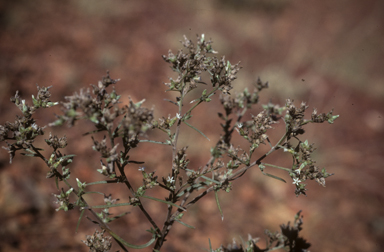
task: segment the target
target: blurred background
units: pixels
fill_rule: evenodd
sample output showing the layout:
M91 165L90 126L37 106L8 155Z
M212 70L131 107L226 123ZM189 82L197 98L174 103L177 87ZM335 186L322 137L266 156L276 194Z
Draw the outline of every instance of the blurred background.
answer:
M214 248L248 236L263 238L264 229L279 230L279 225L293 220L294 215L301 209L304 216L303 235L312 245L310 251L367 251L378 252L384 250L384 189L383 185L384 95L384 2L379 0L303 1L274 0L150 1L94 0L42 1L0 1L0 109L1 123L12 121L19 111L8 99L17 92L31 104L30 96L36 93L36 83L41 86L52 86L52 100L62 100L66 96L97 82L109 70L112 78L121 78L116 88L126 103L129 96L136 102L146 98L145 106L155 109L155 118L177 112L162 99L173 97L165 91L164 82L174 75L161 57L171 49L176 52L184 35L194 40L197 34L203 33L214 41L213 48L233 63L241 61L242 69L235 84L236 91L251 86L258 77L269 82L271 88L261 93L262 103L270 102L284 104L286 98L295 99L297 106L302 100L324 113L333 108L340 117L334 124L309 125L305 137L319 149L314 154L318 165L335 174L327 180L327 187L323 188L313 181L309 181L307 196L295 197L292 182L284 183L264 176L255 168L234 183L232 193L220 195L225 220L221 220L213 195L206 196L199 204L189 209L183 221L197 228L192 230L175 223L163 251L203 251L209 247L208 237ZM0 156L0 251L88 251L81 241L98 227L84 218L77 233L74 233L79 212L55 212L53 193L58 193L53 181L45 179L47 170L42 161L18 155L10 167L8 153L2 149ZM74 159L71 179L78 177L82 181L90 182L103 179L93 171L99 168L99 156L90 147L93 141L88 137L81 137L76 128L67 131L64 127L53 130L60 136L66 133L70 142L66 153L83 153ZM217 131L218 121L212 121L214 125L202 123L199 128L211 138L211 142L192 131L180 143L190 146L188 153L192 168L196 169L207 161L207 152L219 137ZM130 214L121 222L112 224L113 229L130 243L141 244L146 243L151 236L145 231L150 225L138 210L130 208ZM131 158L145 160L147 170L166 177L172 150L143 143L142 148L133 151ZM195 123L216 117L217 103L210 103L200 110ZM164 207L150 201L144 202L160 226L164 218L161 214ZM60 113L59 108L35 114L42 126L54 120L53 112ZM129 198L124 187L117 186L106 191L124 202ZM142 176L133 165L127 173L139 187ZM269 161L279 165L289 164L283 155L276 154ZM287 178L286 174L270 169L270 173ZM102 205L102 197L89 202ZM252 113L257 114L261 107L260 103ZM280 133L271 133L275 142ZM127 211L127 209L116 209L111 212ZM284 130L277 125L275 131ZM91 190L104 190L96 187Z

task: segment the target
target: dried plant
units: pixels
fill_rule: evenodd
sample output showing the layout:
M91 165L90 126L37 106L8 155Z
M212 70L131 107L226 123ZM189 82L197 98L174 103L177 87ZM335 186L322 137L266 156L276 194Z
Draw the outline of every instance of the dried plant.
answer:
M38 88L36 99L33 95L31 106L17 94L10 100L23 112L13 123L7 122L0 126L0 140L6 143L11 163L17 151L23 151L23 155L41 158L48 168L46 178L55 180L59 194L55 195L57 199L58 211L80 210L79 224L85 211L89 212L102 231L86 238L85 244L93 251L107 251L111 250L111 236L125 252L130 248L140 249L152 246L152 251L160 251L175 222L191 227L182 221L183 216L189 208L211 192L215 195L219 213L224 218L217 193L222 190L228 192L232 189L234 181L245 175L250 168L258 167L264 175L286 182L283 178L278 177L265 171L266 166L284 170L292 180L296 196L306 193L306 181L313 180L325 187L325 179L331 175L324 168L320 169L311 156L315 148L306 140L302 140L305 125L312 123L332 123L338 116L332 112L318 114L315 109L310 118L305 119L305 113L308 107L304 102L296 107L289 98L283 107L270 103L263 106L263 110L246 120L246 114L254 113L253 106L259 102L259 93L269 85L259 79L254 83L252 92L247 89L240 93L231 94L232 86L240 67L240 63L232 64L223 57L219 58L215 56L216 52L212 48L212 41L198 36L196 44L185 37L182 43L184 50L180 50L175 54L170 51L163 58L177 75L166 84L168 91L177 92L176 100L167 100L175 106L173 115L155 120L153 111L142 106L144 101L136 102L130 100L128 105L121 106L119 101L120 97L114 88L110 92L110 86L117 84L119 80L110 78L109 72L98 84L67 97L61 102L62 112L53 123L43 127L39 126L33 117L34 112L38 109L51 107L60 103L50 101L50 87ZM92 136L94 150L99 153L100 165L95 171L99 172L105 179L89 183L70 180L70 166L75 156L74 154L65 155L60 151L67 146L67 138L50 134L45 142L51 149L50 155L44 157L41 146L36 146L35 139L43 135L48 127L64 125L75 127L78 120L90 120L94 125L95 131L85 133ZM183 133L180 126L185 124L206 138L205 134L189 122L197 106L210 103L218 95L223 110L217 114L222 122L220 140L211 148L209 160L200 167L190 167L187 155L187 146L179 146L178 142L179 136ZM299 213L295 218L294 225L281 225L281 232L266 232L269 241L265 249L260 249L256 244L258 240L250 236L247 242L243 241L241 245L234 244L209 251L270 251L280 248L290 251L306 251L309 245L305 240L299 237L302 221ZM165 145L172 149L172 166L166 171L159 171L160 177L140 166L139 170L142 174L142 186L134 188L126 167L133 164L144 164L144 161L136 161L131 158L130 151L141 146L142 142ZM109 212L110 207L137 207L143 212L148 221L152 237L145 245L134 245L127 242L110 229L109 223L124 216L127 212L115 216ZM90 193L89 188L96 184L111 185L119 182L130 194L129 202L119 203L109 195L104 194L104 205L90 206L83 196ZM147 206L142 201L143 197L167 205L167 210L164 214L165 221L160 226L146 210ZM263 162L266 157L278 151L292 156L292 164L289 168ZM285 130L277 143L271 143L268 135L278 121L285 124ZM146 190L165 190L169 194L164 200L146 195ZM148 136L150 131L160 131L163 135L163 141L150 140ZM202 86L206 87L199 97L187 97L193 101L186 104L186 97ZM271 145L267 153L256 153L261 143ZM201 80L202 73L207 73L210 78L209 85ZM242 149L234 142L234 134L243 141ZM104 139L96 139L98 131L104 133ZM103 237L103 233L108 233L110 237ZM129 173L139 171L130 169Z

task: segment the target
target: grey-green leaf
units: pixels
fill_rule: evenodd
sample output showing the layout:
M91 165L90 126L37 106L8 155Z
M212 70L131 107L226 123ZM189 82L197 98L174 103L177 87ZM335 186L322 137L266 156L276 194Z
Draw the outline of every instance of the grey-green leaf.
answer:
M287 182L283 179L274 175L267 173L262 172L264 173L262 174L272 178L279 180L285 183Z
M181 224L189 228L194 229L196 228L183 222L177 219L174 220Z
M137 249L141 249L145 248L149 246L156 240L155 235L153 235L152 239L146 243L142 245L134 245L127 242L120 237L116 234L114 233L110 230L108 230L109 234L113 236L113 237L124 245L131 248Z
M215 197L218 208L220 212L222 221L223 221L224 217L223 212L220 205L218 196L218 192L219 191L215 190Z
M186 125L197 131L199 133L209 141L211 140L206 136L206 135L196 128L185 121L183 121Z

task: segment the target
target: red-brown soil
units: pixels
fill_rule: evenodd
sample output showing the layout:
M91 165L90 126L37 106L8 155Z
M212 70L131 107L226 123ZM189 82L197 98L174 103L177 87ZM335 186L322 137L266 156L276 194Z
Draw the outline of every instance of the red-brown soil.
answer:
M256 168L234 183L232 193L220 195L225 218L222 222L213 195L206 197L186 214L185 222L197 228L193 230L175 224L162 251L203 251L208 248L208 237L214 248L248 235L263 237L263 229L278 230L278 225L291 220L298 210L303 210L304 220L303 236L312 244L311 251L332 252L383 251L384 247L384 154L384 73L383 69L384 49L384 2L379 0L356 1L253 0L231 1L164 1L94 1L76 0L64 1L0 1L0 103L1 123L13 120L18 111L8 100L18 90L27 101L36 91L36 83L42 86L52 86L52 100L61 100L67 95L96 83L109 69L112 77L122 79L115 87L127 103L129 95L135 102L146 98L146 107L154 107L156 118L175 113L175 109L162 100L171 97L163 84L173 74L161 57L170 49L176 51L184 34L193 39L203 33L214 40L213 47L233 63L240 61L243 67L236 82L240 89L249 86L259 76L270 83L270 89L262 93L262 103L270 101L283 104L286 98L292 98L297 102L306 101L321 112L328 112L332 107L340 117L334 124L310 125L305 137L317 145L316 157L318 165L335 174L327 180L327 187L323 188L311 180L308 186L308 196L294 197L294 186L263 176ZM10 166L7 153L4 149L0 154L0 251L88 251L82 242L87 234L92 234L97 226L84 219L77 234L74 229L80 212L55 212L53 193L57 193L54 182L44 179L47 169L41 161L18 155ZM92 141L89 137L80 138L76 128L67 132L63 128L56 131L58 135L66 133L69 139L68 153L84 153L75 159L72 168L72 179L78 178L89 183L101 178L93 173L100 158L90 148ZM137 209L130 209L131 213L122 222L113 224L113 229L130 243L145 243L150 235L145 231L150 226ZM143 149L131 153L143 158L151 155L146 164L147 169L156 170L158 175L167 177L166 169L169 165L170 150L143 143ZM188 131L189 136L182 141L190 147L188 154L193 168L206 163L206 153L215 141L209 142L193 131ZM204 122L215 117L216 105L206 105L195 117ZM162 223L164 217L158 204L146 201L157 222ZM53 112L61 112L56 109L36 114L42 125L54 120ZM211 124L203 124L198 128L216 140L215 121ZM123 201L128 198L124 187L107 189ZM286 160L275 155L270 161L283 166ZM136 165L127 173L141 181ZM287 176L271 168L270 173Z

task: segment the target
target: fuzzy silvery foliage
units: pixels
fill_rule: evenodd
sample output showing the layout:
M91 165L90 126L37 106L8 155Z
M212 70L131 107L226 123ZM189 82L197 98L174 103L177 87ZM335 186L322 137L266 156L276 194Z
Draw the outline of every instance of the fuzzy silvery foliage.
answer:
M234 186L233 182L245 175L252 168L259 168L262 174L284 182L286 180L266 171L266 167L284 170L290 179L290 185L296 195L306 194L306 182L313 180L325 187L326 180L331 174L324 169L317 166L311 155L315 149L304 137L305 133L304 126L314 123L333 122L338 116L331 111L327 113L318 113L315 109L309 118L304 115L308 107L304 102L297 106L289 98L283 106L272 104L263 105L263 109L255 113L254 105L259 102L259 93L269 85L259 79L251 86L238 93L231 93L238 72L241 68L239 63L233 65L223 57L217 57L211 42L202 35L194 42L186 38L182 41L183 49L175 53L171 51L162 58L168 63L175 74L166 85L168 91L177 93L175 100L168 100L175 108L169 115L161 118L154 118L153 110L144 107L144 101L136 102L130 100L127 105L120 104L120 96L114 88L120 81L110 77L109 73L96 84L85 90L80 90L59 103L50 101L50 87L37 87L38 93L36 97L32 96L31 106L17 94L10 99L20 110L22 114L17 116L15 121L0 125L0 141L7 143L4 148L8 151L11 164L16 152L21 151L23 155L40 158L47 167L46 177L55 181L58 192L54 194L57 200L57 210L69 211L75 209L80 210L79 224L85 212L91 213L89 219L98 225L102 231L88 236L84 242L91 251L110 251L112 244L112 238L123 251L151 247L153 251L160 251L175 222L179 223L189 228L194 228L181 220L189 208L211 193L215 196L219 214L224 218L218 195L219 191L230 192ZM68 145L67 138L49 133L45 141L50 148L50 154L45 157L42 151L43 146L36 146L35 139L44 135L48 128L64 125L75 129L79 120L87 120L93 123L94 131L84 133L79 128L79 134L92 138L93 145L89 147L97 152L100 165L94 171L100 173L101 181L86 182L70 180L70 170L75 154L62 155L62 150ZM219 139L210 150L210 158L199 167L191 167L187 156L188 146L180 146L178 139L184 133L180 125L185 125L193 129L202 137L208 138L198 126L190 122L196 107L206 105L217 98L222 106L216 114L221 121ZM210 247L209 251L270 251L280 248L290 251L306 251L310 245L298 235L303 221L299 212L295 218L293 225L281 225L281 231L273 233L267 230L268 243L266 248L261 249L257 246L258 238L249 237L239 245L235 242L227 247L222 246L215 250ZM118 215L111 214L108 209L119 206L140 208L147 220L151 237L146 244L136 245L127 242L110 228L109 222L117 221L129 212L123 212ZM130 151L141 146L142 142L168 146L171 150L172 165L166 171L148 172L145 168L145 160L135 160ZM95 206L89 205L83 196L90 193L93 185L100 184L106 186L119 183L130 195L128 202L117 203L118 199L100 192L104 197L104 204ZM49 108L60 104L62 111L55 121L46 126L40 126L32 116L37 109ZM141 201L145 198L167 206L163 223L156 223L153 217L148 213L146 204ZM293 163L288 167L263 162L266 157L279 151L283 155L290 155ZM274 143L270 142L269 135L276 123L285 123L285 130L281 135L280 140ZM136 188L130 180L130 172L142 172L142 185ZM149 190L165 190L169 196L161 199L149 196L145 193ZM150 140L150 131L160 131L163 141ZM258 153L258 147L262 144L271 146L266 153ZM243 141L242 147L234 142L234 134ZM138 165L140 169L124 169L132 164ZM103 139L98 139L96 133L104 133ZM202 73L210 77L207 81L202 79ZM200 96L192 97L196 95L196 89ZM111 236L104 237L104 233Z

